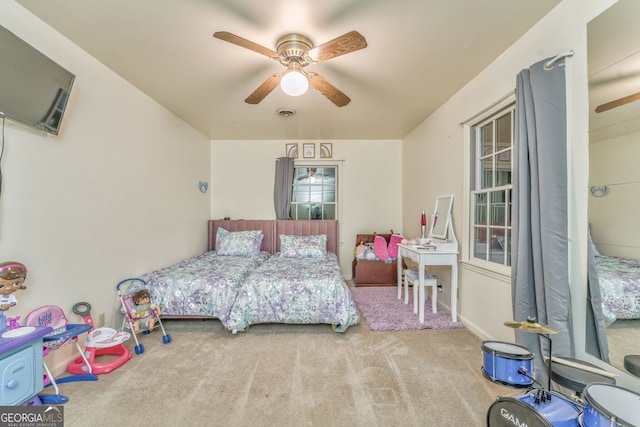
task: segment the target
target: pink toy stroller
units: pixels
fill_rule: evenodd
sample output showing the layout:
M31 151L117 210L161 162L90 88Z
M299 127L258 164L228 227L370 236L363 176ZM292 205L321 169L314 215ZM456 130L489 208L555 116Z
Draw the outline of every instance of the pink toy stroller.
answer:
M134 352L138 355L144 352L144 345L139 343L137 336L138 332L145 334L150 333L157 324L163 332L163 343L167 344L171 342L171 336L167 334L160 318L160 307L152 302L147 284L144 280L137 278L130 278L122 281L117 285L118 296L121 300L123 316L122 332L126 326L131 329L136 343ZM140 302L139 298L143 298Z

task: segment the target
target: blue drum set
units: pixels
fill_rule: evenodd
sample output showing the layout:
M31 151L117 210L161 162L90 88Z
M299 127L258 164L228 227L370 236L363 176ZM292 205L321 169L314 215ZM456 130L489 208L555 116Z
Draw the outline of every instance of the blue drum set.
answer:
M590 364L572 359L563 359L549 356L549 382L546 388L534 379L532 366L534 355L525 347L504 342L494 341L486 341L482 343L483 361L482 374L489 381L520 390L512 395L498 397L489 408L487 415L487 427L640 427L640 394L622 387L615 385L615 376ZM532 318L524 322L505 322L506 326L528 332L547 335L557 333L555 329L536 323ZM552 378L562 386L567 387L576 394L565 394L550 389ZM552 368L557 365L555 376Z

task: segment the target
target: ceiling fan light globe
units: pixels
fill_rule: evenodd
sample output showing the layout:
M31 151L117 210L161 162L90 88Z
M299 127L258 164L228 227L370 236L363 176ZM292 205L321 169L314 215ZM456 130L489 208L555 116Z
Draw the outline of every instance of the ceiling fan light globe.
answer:
M293 70L286 73L281 80L280 84L281 88L287 95L292 96L299 96L305 93L308 89L309 83L307 78L301 72Z

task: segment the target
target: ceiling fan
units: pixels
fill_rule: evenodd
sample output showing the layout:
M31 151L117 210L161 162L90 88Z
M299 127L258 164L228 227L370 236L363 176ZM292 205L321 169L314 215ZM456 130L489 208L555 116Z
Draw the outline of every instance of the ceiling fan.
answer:
M596 113L599 113L613 109L618 107L635 101L640 100L640 92L632 94L598 106L595 110Z
M321 62L368 47L364 37L356 31L352 31L318 46L314 46L312 42L305 36L293 33L281 37L277 42L275 51L233 34L225 31L213 33L215 38L243 47L268 57L279 62L287 68L284 72L272 75L244 100L250 104L259 104L279 83L285 92L293 96L302 95L310 85L321 93L337 106L342 108L352 100L317 73L304 71L305 66Z

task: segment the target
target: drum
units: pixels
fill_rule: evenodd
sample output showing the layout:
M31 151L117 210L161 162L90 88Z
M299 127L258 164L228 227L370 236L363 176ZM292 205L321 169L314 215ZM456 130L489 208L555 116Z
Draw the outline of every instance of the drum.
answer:
M579 427L578 419L581 409L574 403L558 393L554 392L545 392L551 397L543 402L536 403L536 394L543 392L542 390L532 390L520 398L506 397L500 397L490 406L487 416L487 427L512 427L516 426L537 427Z
M640 426L640 395L632 391L612 384L600 383L591 383L585 387L583 396L585 401L585 407L581 419L582 427L629 427Z
M518 372L522 367L527 374L531 375L533 354L524 347L509 343L493 341L485 341L482 345L482 349L484 356L483 375L490 380L505 385L518 388L527 388L533 383L532 379Z

